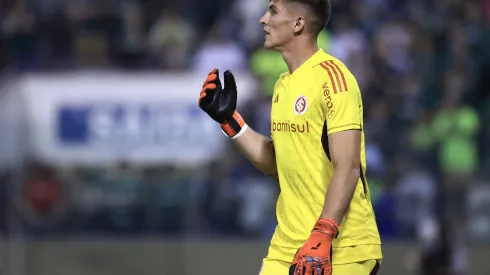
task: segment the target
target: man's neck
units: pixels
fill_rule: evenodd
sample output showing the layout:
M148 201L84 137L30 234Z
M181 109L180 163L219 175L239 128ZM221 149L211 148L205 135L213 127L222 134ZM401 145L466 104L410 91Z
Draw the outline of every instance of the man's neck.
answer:
M319 49L315 40L314 42L304 43L299 43L296 45L291 45L287 49L283 49L281 52L282 56L288 67L290 75L295 71L304 63L316 53Z

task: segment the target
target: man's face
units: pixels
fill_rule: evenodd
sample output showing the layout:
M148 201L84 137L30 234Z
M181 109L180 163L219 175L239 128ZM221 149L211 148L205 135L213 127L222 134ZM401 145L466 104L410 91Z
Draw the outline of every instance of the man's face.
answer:
M289 42L294 38L294 27L296 19L286 7L283 3L283 0L272 0L267 11L260 20L260 22L264 27L265 36L265 40L264 47L270 49L278 49L280 48Z

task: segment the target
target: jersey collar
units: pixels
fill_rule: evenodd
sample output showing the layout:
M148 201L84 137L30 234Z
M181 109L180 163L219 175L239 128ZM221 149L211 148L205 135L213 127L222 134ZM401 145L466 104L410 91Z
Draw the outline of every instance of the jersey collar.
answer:
M323 49L319 48L316 53L315 53L308 59L302 64L292 73L287 72L289 76L292 76L297 74L298 72L303 70L303 68L310 68L314 66L322 55L325 55L325 51L324 53Z

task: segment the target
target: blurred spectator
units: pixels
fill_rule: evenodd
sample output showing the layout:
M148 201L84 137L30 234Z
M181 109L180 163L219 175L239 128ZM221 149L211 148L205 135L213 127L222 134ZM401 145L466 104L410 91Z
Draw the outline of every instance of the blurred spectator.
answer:
M272 105L271 104L272 98L268 93L264 93L262 89L260 89L256 91L258 95L245 104L245 105L240 111L245 117L248 122L252 126L254 130L261 134L265 136L269 136L271 132L271 127L270 114Z
M418 233L420 238L421 253L420 262L420 270L421 274L434 275L432 274L443 275L453 275L466 274L466 252L464 248L455 241L453 227L449 222L445 220L440 221L428 218L423 218L419 224L419 229Z
M366 158L366 163L369 168L369 175L374 178L382 178L385 174L387 170L386 158L383 151L381 147L377 142L370 141L365 142Z
M377 100L379 101L373 103L370 108L366 110L366 131L365 129L366 140L370 140L369 141L383 146L379 149L390 158L392 157L389 153L394 151L396 146L393 141L391 143L393 133L391 123L388 103L382 100Z
M476 111L473 107L465 105L462 101L462 91L464 80L458 75L449 75L446 81L446 95L443 99L441 106L434 119L433 126L434 141L438 145L440 168L443 175L444 190L446 205L446 215L453 217L458 217L462 218L466 215L465 207L468 188L474 179L475 173L478 166L478 152L476 138L480 125L479 117Z
M193 71L197 73L206 74L212 69L215 68L221 69L223 72L228 69L234 72L240 72L246 69L247 64L245 52L238 43L235 42L224 36L221 29L221 25L216 25L211 30L200 47L197 51L191 66Z
M11 60L11 64L14 69L25 70L32 69L36 66L37 24L35 16L29 8L25 0L19 0L14 2L14 6L1 21L3 33L5 33L7 46L8 55Z
M400 158L398 164L398 171L401 173L395 183L396 208L396 212L398 224L401 230L405 236L414 236L419 220L437 215L436 211L437 189L437 183L434 176L429 173L426 169L419 165L409 158Z
M276 193L274 187L275 182L271 182L271 180L263 177L260 173L255 173L255 177L250 175L232 178L233 183L229 183L236 185L238 189L236 194L240 203L239 215L238 217L240 226L245 234L249 236L253 236L257 237L261 235L264 230L264 225L267 225L270 216L276 200Z
M102 185L103 173L104 173L102 168L96 169L83 168L76 169L72 167L63 167L60 172L60 176L62 181L70 184L71 210L72 216L69 224L73 227L74 231L83 234L87 233L92 234L102 228L98 225L98 221L101 216L105 198Z
M379 31L377 31L373 41L375 53L391 71L402 74L408 72L412 67L412 61L410 58L409 51L412 41L412 36L407 23L399 19L396 19L392 21L382 25Z
M145 65L147 57L146 51L147 47L146 35L144 27L144 16L143 11L140 5L137 1L125 1L121 8L123 24L121 33L117 40L117 59L119 64L124 67L140 67Z
M367 71L367 65L369 49L362 31L354 27L352 23L346 16L340 16L336 18L334 31L332 32L331 43L329 49L330 54L334 56L343 62L344 62L347 67L351 68L352 73L355 75L360 87L365 87L368 75L366 75Z
M239 36L240 41L244 43L247 48L260 42L263 34L262 27L258 23L259 18L266 12L268 6L267 2L260 0L239 0L235 2L233 10L233 14L238 17L242 25L242 29Z
M150 223L150 228L153 232L162 233L168 235L179 235L183 232L186 225L187 212L187 205L189 190L189 182L185 169L181 169L172 165L168 165L157 169L151 169L147 175L146 185L143 191L143 195L141 198L146 205L146 212L147 218Z
M196 34L194 28L186 19L182 18L179 11L171 8L164 8L162 11L160 16L153 25L150 30L149 37L149 45L152 52L158 60L158 64L164 68L176 70L187 68L189 63L189 54L192 49L192 44L194 41Z
M397 99L398 104L396 109L397 119L400 124L398 127L403 128L408 128L412 126L417 120L421 112L423 111L421 102L422 84L423 83L420 79L422 76L415 74L411 74L403 78L401 82L401 86L397 95L394 95Z
M419 116L417 121L412 129L410 143L412 148L417 155L418 159L424 166L429 168L433 171L438 171L438 167L433 163L437 163L435 154L435 150L433 146L434 142L433 140L434 138L432 132L432 118L430 114L426 112L422 112Z
M236 205L234 205L224 195L226 172L229 168L228 162L222 164L218 163L213 163L209 165L209 172L205 186L204 195L205 199L203 203L201 212L207 221L206 230L212 234L219 234L228 235L232 231L237 231L236 227L237 223L236 219L237 215Z
M383 188L378 188L380 183L376 178L369 182L370 186L370 190L374 190L375 199L372 198L373 207L375 211L376 215L376 220L378 228L380 235L383 240L389 240L400 236L399 231L398 233L395 205L395 199L397 199L394 195L391 187L384 186Z
M40 62L40 66L46 69L53 69L68 68L74 66L74 55L73 48L74 50L72 32L75 31L74 26L67 13L67 5L58 0L53 0L51 1L37 1L39 9L38 15L39 17L39 27L40 29L38 33L41 37L39 40Z
M100 184L103 186L104 198L103 212L106 223L106 227L109 231L117 233L133 233L139 230L141 223L140 219L141 215L141 210L138 199L142 186L142 176L139 170L135 167L130 166L127 162L123 162L108 170L107 173Z
M490 241L490 184L487 182L478 182L471 190L468 195L468 210L469 214L468 221L468 228L471 233L472 237L480 241Z
M195 22L199 33L205 33L216 25L221 18L225 17L226 14L230 12L230 8L234 1L224 0L206 0L208 1L191 0L192 8L196 15L196 20Z
M275 84L280 74L287 72L288 69L286 64L283 60L281 54L278 52L262 48L254 52L251 57L250 64L251 69L261 85L262 91L267 95L272 96Z
M76 27L75 36L75 49L77 65L80 68L93 68L106 67L110 65L109 61L114 60L114 53L117 49L116 42L121 33L122 25L122 21L120 17L117 13L118 9L114 2L106 0L104 1L74 1L69 3L68 8L68 12L70 19Z

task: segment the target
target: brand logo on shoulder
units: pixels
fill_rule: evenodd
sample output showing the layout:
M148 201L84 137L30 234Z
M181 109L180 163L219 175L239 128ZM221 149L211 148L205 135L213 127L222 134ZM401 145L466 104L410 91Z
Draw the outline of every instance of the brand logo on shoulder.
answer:
M308 107L308 102L306 97L302 95L301 95L295 100L294 107L294 112L298 115L303 115L306 111Z
M335 110L333 101L332 96L330 90L328 86L328 82L324 82L326 83L322 86L324 98L325 98L327 107L327 115L328 119L332 119L333 118L335 114Z

